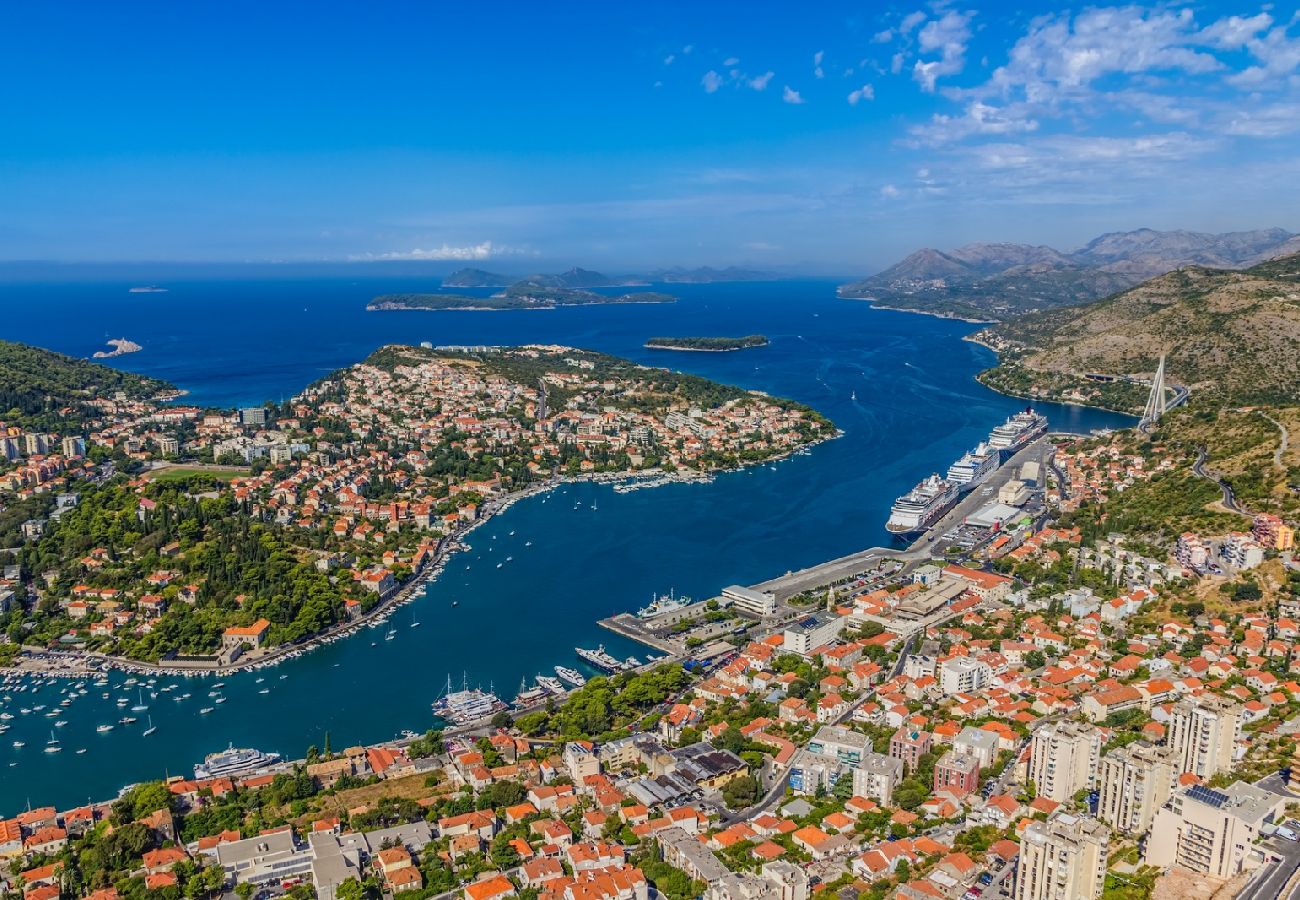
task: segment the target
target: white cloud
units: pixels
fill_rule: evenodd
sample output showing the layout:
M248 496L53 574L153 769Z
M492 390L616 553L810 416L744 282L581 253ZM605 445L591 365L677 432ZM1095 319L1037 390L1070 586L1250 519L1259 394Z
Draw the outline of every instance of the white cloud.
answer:
M872 43L881 44L890 42L893 39L894 33L892 29L885 29L873 35L872 39Z
M670 53L664 58L663 63L666 66L671 65L675 59L675 55Z
M1277 86L1285 84L1284 78L1300 67L1300 39L1292 39L1287 35L1285 26L1275 26L1263 38L1247 40L1246 46L1249 51L1260 63L1229 77L1228 81L1236 86L1252 87Z
M1027 109L1022 105L996 107L979 100L969 102L962 115L954 116L935 114L928 124L914 126L908 130L920 144L937 145L955 142L973 136L995 136L1036 131L1039 123L1030 117Z
M939 59L919 60L914 65L913 76L926 92L933 92L938 78L961 73L964 67L966 46L971 36L969 24L973 14L949 11L940 18L927 22L917 35L921 53L940 53Z
M774 76L774 71L769 71L763 74L747 80L746 85L757 91L764 91Z
M891 73L896 75L901 72L905 61L905 56L902 52L892 55L890 69Z
M784 88L782 98L785 103L799 105L807 102L801 97L800 93L787 85Z
M900 196L902 192L893 184L886 184L880 188L880 193L881 197L889 199L895 198Z
M816 78L820 79L824 77L824 72L822 66L822 62L824 58L824 51L820 50L813 55L813 71Z
M1228 49L1237 49L1243 47L1260 32L1266 30L1274 21L1269 14L1264 12L1252 17L1229 16L1210 25L1200 32L1200 37L1212 46Z
M701 79L701 83L706 93L712 94L718 90L723 83L723 77L713 70L709 70Z
M683 47L681 51L683 55L689 55L693 52L694 48L693 44L688 44Z
M726 67L732 67L738 65L739 61L739 58L732 56L734 57L729 57L723 61L722 65Z
M922 23L926 21L927 15L922 11L915 11L904 18L901 22L898 28L899 32L904 35L908 34Z
M481 261L501 256L520 255L536 255L534 251L494 244L490 241L485 241L479 244L463 246L454 246L444 243L439 247L427 249L418 248L402 251L391 251L377 254L371 253L351 256L352 260L411 260L434 261Z
M870 84L867 84L849 93L847 100L850 105L856 105L862 100L870 101L875 99L874 87Z
M1228 123L1226 130L1228 134L1251 137L1278 137L1300 131L1300 104L1292 103L1279 103L1253 110L1238 111Z

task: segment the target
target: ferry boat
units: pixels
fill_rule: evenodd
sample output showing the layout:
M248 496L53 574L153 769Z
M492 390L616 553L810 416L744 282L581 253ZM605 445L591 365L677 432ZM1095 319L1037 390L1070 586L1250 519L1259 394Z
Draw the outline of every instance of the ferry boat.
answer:
M605 651L601 644L596 650L592 650L581 648L574 648L579 658L596 668L606 672L613 673L625 670L625 664Z
M463 725L489 717L506 708L506 704L493 693L476 689L467 689L446 694L432 705L435 714L457 725Z
M996 469L999 459L998 451L991 448L987 442L981 442L972 450L968 451L950 466L947 472L946 479L963 491L968 490L978 485Z
M907 493L899 497L893 505L886 527L890 532L903 535L916 533L924 530L941 517L956 501L959 493L955 485L941 478L936 474L932 474Z
M581 687L585 685L586 681L585 677L575 670L562 666L554 666L556 674L560 680L575 687Z
M672 590L668 595L659 595L652 598L652 602L648 606L638 610L637 617L644 619L648 619L661 614L679 611L690 605L694 601L689 596L675 597Z
M1034 411L1032 407L1027 407L1024 411L1014 414L1003 424L996 427L990 432L988 443L995 450L1013 452L1030 441L1046 433L1048 425L1046 417Z
M267 753L254 749L243 748L237 749L230 744L227 750L217 753L209 754L202 763L194 767L195 777L199 779L213 778L244 773L271 765L279 761L281 757L276 753Z
M565 691L564 685L558 678L551 676L537 675L536 680L537 684L543 688L548 694L562 695Z

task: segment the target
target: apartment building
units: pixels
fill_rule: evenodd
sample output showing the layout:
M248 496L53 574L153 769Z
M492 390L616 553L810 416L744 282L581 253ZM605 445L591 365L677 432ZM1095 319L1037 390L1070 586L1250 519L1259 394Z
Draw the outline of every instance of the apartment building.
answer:
M1215 695L1184 698L1174 705L1168 725L1166 744L1174 751L1178 773L1191 772L1207 781L1220 771L1227 770L1233 763L1236 743L1240 735L1242 709L1239 704Z
M1058 813L1046 822L1033 822L1026 827L1022 838L1017 870L1014 900L1089 900L1100 896L1104 887L1109 831L1101 822L1088 817Z
M1272 822L1288 799L1244 782L1238 782L1221 791L1202 785L1193 785L1176 791L1167 804L1156 811L1146 846L1145 863L1163 868L1174 865L1199 873L1227 879L1241 872L1244 864L1256 851L1253 845L1263 825Z
M1174 788L1177 776L1174 754L1169 748L1138 742L1115 750L1101 757L1098 774L1099 794L1098 817L1119 832L1137 836L1150 830L1155 811L1167 802Z
M1030 777L1034 782L1038 795L1060 803L1065 803L1079 791L1092 786L1097 770L1101 744L1100 731L1092 725L1067 721L1045 725L1035 731L1031 749Z

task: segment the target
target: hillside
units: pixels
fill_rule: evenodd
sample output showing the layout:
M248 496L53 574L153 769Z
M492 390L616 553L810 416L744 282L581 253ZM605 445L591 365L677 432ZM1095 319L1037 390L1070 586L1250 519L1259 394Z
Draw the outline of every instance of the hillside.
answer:
M514 281L512 277L498 274L475 268L463 268L442 279L441 284L443 288L455 287L460 288L480 288L503 287L507 286Z
M841 297L870 300L880 306L981 320L1001 321L1021 314L1091 301L1139 284L1142 280L1193 264L1227 269L1247 266L1300 249L1300 238L1279 228L1221 234L1143 229L1102 235L1075 252L1064 253L1049 247L1009 243L975 243L947 252L925 247L876 275L840 287Z
M1019 395L1060 397L1139 411L1146 394L1144 385L1125 383L1105 384L1083 377L1089 374L1149 377L1161 353L1168 353L1167 372L1170 380L1190 387L1200 406L1285 405L1300 403L1300 380L1295 379L1295 361L1300 350L1300 253L1238 271L1193 266L1156 277L1125 291L1081 307L1057 309L1024 316L987 329L973 337L1001 353L1000 364L979 377L991 387Z
M111 398L120 391L131 399L146 399L175 388L165 382L43 349L8 341L0 341L0 418L5 424L30 429L58 429L80 426L98 416L90 401L98 398Z

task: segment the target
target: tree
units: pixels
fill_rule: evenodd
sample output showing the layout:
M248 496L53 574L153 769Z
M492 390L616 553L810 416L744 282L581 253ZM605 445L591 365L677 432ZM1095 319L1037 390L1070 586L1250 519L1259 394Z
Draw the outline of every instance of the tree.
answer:
M1043 653L1038 650L1033 650L1026 653L1023 658L1026 669L1034 670L1046 666L1046 659Z
M235 887L235 892L239 900L250 900L255 891L254 887L251 883L245 882L241 882Z
M743 775L728 782L722 789L722 796L728 807L732 809L739 809L747 807L758 799L759 791L759 785L756 779L749 775Z

